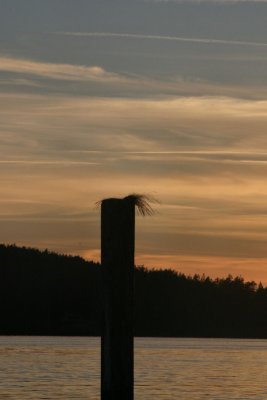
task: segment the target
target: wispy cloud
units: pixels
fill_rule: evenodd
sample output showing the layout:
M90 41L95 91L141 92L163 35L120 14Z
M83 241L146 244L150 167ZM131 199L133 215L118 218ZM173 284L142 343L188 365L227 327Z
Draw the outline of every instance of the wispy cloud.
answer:
M246 41L227 40L221 39L205 38L185 37L180 36L158 35L154 35L126 33L97 32L55 32L55 34L60 35L82 37L93 37L123 38L127 39L158 40L162 41L185 42L189 43L210 44L217 44L226 45L243 46L267 47L267 43L260 42Z
M265 130L267 118L267 101L247 100L223 97L182 97L158 99L92 98L84 96L78 97L43 95L44 96L11 94L2 93L0 97L1 146L3 155L7 156L7 148L12 159L21 160L24 155L23 150L34 153L41 150L49 153L53 150L69 149L74 150L142 152L159 152L206 151L211 150L220 152L247 151L258 151L263 152L267 145ZM18 153L13 153L17 147ZM47 159L44 154L42 159Z
M0 54L0 72L5 72L5 78L0 79L0 86L4 86L6 91L10 90L13 92L15 87L20 87L21 93L25 92L29 89L43 90L43 89L66 93L73 93L75 90L75 97L80 90L84 93L92 93L92 89L96 93L96 85L99 85L106 90L105 97L112 95L136 98L138 96L145 97L153 95L173 95L178 96L188 95L192 96L199 95L219 95L229 97L262 98L266 98L267 94L267 90L265 86L261 85L224 85L195 78L195 79L177 75L157 78L154 78L132 74L127 74L120 72L110 72L100 66L86 66L71 64L51 63L13 57ZM81 33L81 35L109 35L107 34ZM52 80L53 85L45 83L44 85L43 79ZM61 86L60 81L69 83ZM54 85L54 80L58 80L57 85ZM73 35L80 35L79 33L73 33ZM141 37L144 35L133 35Z
M16 58L0 55L0 71L8 72L31 75L46 78L61 80L86 81L107 82L115 83L123 80L124 78L114 73L111 73L99 66L85 66L68 64L52 63L42 62L26 59Z
M0 93L0 138L1 162L0 175L2 184L0 189L1 205L0 221L3 227L0 233L0 240L7 241L23 240L47 247L48 240L65 252L70 250L68 239L72 242L73 250L79 251L78 243L86 238L89 248L96 248L95 238L99 236L98 213L90 214L96 201L107 196L122 196L133 191L153 193L161 202L158 215L139 227L140 242L144 247L139 254L154 254L158 259L157 265L163 265L166 252L179 261L179 256L257 257L266 255L267 209L266 205L267 193L266 180L267 140L266 136L267 102L217 97L168 98L157 100L147 99L101 98L81 96L25 95ZM8 199L17 199L20 203L11 203ZM60 248L59 240L65 243ZM142 263L142 255L137 261Z
M34 87L40 87L40 84L29 79L17 78L7 78L3 79L0 79L0 85L9 86L17 86ZM1 71L1 67L0 65L0 69Z

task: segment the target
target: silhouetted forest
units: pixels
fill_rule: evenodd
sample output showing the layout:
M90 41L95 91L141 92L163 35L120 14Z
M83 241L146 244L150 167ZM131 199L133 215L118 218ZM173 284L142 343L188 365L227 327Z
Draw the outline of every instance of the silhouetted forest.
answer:
M80 257L74 257L22 247L0 245L0 311L1 315L0 334L82 335L100 335L101 329L102 302L101 289L101 265L86 261ZM229 277L222 279L211 279L205 276L189 276L170 270L148 270L143 267L136 267L135 272L135 334L139 336L241 337L252 337L267 338L267 288L253 282L245 282L242 277Z

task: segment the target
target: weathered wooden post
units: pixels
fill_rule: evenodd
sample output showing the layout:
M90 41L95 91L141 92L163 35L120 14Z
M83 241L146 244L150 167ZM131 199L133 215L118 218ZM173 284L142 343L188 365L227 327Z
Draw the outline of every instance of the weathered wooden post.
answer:
M134 400L134 370L133 337L133 285L134 263L135 221L135 205L142 215L151 214L152 210L145 196L131 195L121 199L106 199L101 202L101 262L103 270L104 312L104 318L101 342L101 400Z

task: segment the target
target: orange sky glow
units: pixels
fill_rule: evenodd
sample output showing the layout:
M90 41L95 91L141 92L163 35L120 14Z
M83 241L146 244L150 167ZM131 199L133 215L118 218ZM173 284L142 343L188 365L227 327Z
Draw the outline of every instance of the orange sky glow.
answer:
M137 218L136 247L136 264L154 268L171 268L186 274L204 274L214 277L242 275L246 279L267 284L267 72L266 15L257 2L249 10L250 27L247 23L248 11L243 2L190 2L190 6L181 2L131 1L131 16L125 5L107 5L100 10L100 2L91 2L74 22L72 9L63 8L49 1L42 4L37 16L34 8L21 8L19 13L4 6L0 18L3 31L0 47L0 217L1 223L0 242L42 248L69 254L79 254L88 259L99 261L100 235L100 215L94 203L106 197L123 197L131 193L150 195L158 200L153 217ZM17 21L12 28L1 22L1 18ZM190 16L191 24L185 23Z

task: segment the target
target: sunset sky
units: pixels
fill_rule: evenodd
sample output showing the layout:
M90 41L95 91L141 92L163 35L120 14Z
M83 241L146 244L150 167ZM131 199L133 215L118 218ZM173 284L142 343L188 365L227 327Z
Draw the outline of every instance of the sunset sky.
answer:
M231 274L267 283L267 1L223 1L113 0L1 0L0 25L0 215L1 221L0 242L48 249L65 253L82 255L88 259L99 260L100 232L99 212L94 203L105 197L122 197L130 193L142 193L156 197L160 203L155 205L157 211L153 217L137 217L136 248L136 263L151 267L171 267L187 274L205 273L213 277Z

